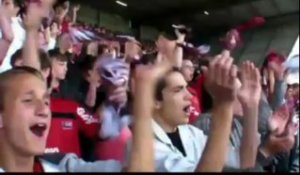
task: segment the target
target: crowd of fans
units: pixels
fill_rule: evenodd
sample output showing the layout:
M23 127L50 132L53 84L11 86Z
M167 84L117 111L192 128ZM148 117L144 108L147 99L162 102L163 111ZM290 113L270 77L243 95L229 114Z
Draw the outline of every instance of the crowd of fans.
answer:
M161 35L155 43L142 43L131 37L116 35L111 32L96 26L85 26L77 22L77 13L80 9L79 4L72 7L68 1L40 0L2 0L0 8L0 157L0 172L250 172L299 172L299 72L291 72L284 56L274 52L267 55L263 67L259 68L248 60L237 66L231 54L241 41L240 30L236 29L230 30L222 40L225 49L215 57L209 51L211 46L202 46L197 48L185 41L190 30L182 25L173 26L176 39Z

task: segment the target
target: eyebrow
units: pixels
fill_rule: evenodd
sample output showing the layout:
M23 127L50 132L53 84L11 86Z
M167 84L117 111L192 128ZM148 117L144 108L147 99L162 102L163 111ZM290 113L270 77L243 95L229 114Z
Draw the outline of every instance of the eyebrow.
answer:
M31 90L27 92L26 91L25 95L34 95L34 91L32 90Z
M48 99L50 99L51 96L50 95L48 92L45 92L43 96L43 98ZM31 90L27 92L26 91L25 95L34 95L34 91L33 90Z
M171 88L172 90L183 89L187 86L183 85L178 85L180 86L176 86Z

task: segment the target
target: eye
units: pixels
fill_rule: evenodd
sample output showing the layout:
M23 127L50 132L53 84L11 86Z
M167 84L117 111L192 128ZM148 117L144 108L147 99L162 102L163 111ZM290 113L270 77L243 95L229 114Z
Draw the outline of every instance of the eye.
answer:
M21 100L23 101L21 102L28 103L29 103L33 101L34 100L28 98L28 99Z
M177 88L173 90L175 91L173 92L178 93L180 92L184 89L182 88Z

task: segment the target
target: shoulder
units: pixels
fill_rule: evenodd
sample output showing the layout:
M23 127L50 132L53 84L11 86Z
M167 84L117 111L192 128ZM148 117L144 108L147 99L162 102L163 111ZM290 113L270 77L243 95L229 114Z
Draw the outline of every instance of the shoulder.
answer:
M209 133L211 120L211 113L204 113L206 114L201 114L201 115L198 119L194 124L195 127L201 130L207 135Z
M45 173L52 173L65 172L65 170L61 169L59 166L59 164L55 164L43 159L40 160L40 161Z
M206 137L204 133L201 129L199 129L192 125L189 124L185 125L179 126L179 128L181 131L182 132L187 135L189 134L190 135L197 138L202 137L202 138Z

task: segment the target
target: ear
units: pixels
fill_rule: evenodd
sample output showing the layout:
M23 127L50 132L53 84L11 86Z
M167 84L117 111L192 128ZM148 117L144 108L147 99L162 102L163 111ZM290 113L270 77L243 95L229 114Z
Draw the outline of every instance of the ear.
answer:
M155 104L154 108L155 106L155 110L157 110L161 109L161 104L162 106L161 102L157 101L156 100Z

